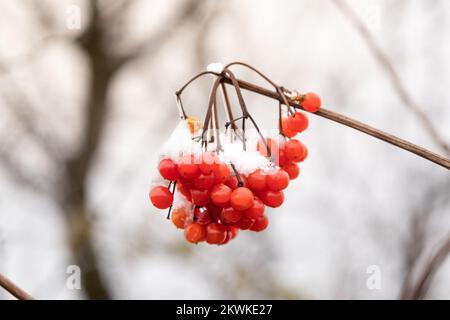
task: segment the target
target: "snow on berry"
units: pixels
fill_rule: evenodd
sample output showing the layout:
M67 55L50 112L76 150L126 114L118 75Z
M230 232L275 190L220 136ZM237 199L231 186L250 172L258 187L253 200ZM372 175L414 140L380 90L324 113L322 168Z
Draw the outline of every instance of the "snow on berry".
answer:
M196 244L201 242L218 245L224 245L236 238L239 230L258 232L268 229L269 224L267 208L279 208L285 200L283 190L289 187L291 180L298 178L300 171L298 163L306 159L308 151L305 145L294 137L306 130L309 124L307 116L304 112L288 112L279 118L279 131L275 136L265 137L259 129L250 114L234 118L229 112L224 132L219 131L217 116L211 116L210 111L214 111L215 106L210 104L203 123L209 123L207 128L202 128L202 122L185 114L178 91L177 98L181 119L176 127L162 148L151 186L149 195L152 205L159 209L169 210L169 217L176 228L183 230L186 241ZM320 97L309 92L298 101L306 111L315 112L320 108ZM242 124L240 128L235 124L251 119L254 126L251 130ZM223 64L209 65L210 70L218 73L222 72Z

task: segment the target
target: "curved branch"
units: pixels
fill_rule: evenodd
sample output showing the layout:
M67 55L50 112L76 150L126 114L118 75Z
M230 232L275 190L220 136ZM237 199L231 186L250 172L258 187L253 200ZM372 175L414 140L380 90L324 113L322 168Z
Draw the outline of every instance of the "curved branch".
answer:
M358 121L351 118L329 110L322 108L317 112L313 114L342 124L386 142L400 148L415 154L439 165L449 170L450 170L450 160L444 157L430 151L424 148L385 132ZM248 82L238 79L239 86L243 89L283 102L283 101L280 97L279 93L269 90ZM298 109L303 109L299 103L289 98L289 105ZM223 76L223 81L228 84L232 84L230 78L226 76Z
M415 283L411 284L408 288L402 295L401 299L423 299L428 291L432 279L435 274L439 268L445 261L450 252L450 233L448 236L435 252L434 254L428 261L421 272L419 273L418 278Z
M354 13L346 2L342 0L334 0L334 3L341 12L347 17L357 30L376 59L382 67L388 76L392 84L395 91L406 107L410 109L416 116L435 143L445 152L447 156L450 156L450 146L434 127L430 119L420 106L409 93L394 66L386 54L376 42L370 31L364 22Z
M21 300L32 300L33 298L32 296L22 289L17 286L17 285L0 273L0 286L2 287L12 295L18 299Z

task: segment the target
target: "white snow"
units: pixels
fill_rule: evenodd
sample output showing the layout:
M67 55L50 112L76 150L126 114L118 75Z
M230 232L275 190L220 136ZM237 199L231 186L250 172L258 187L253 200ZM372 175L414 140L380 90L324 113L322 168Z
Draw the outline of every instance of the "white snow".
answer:
M221 73L223 71L224 67L224 65L222 63L218 62L214 63L210 63L207 67L207 71L218 73Z

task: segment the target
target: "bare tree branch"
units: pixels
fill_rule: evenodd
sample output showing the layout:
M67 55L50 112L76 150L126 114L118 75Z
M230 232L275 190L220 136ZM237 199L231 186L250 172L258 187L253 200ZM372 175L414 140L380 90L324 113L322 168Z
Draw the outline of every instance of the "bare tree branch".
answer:
M434 254L429 258L427 262L418 275L417 280L412 283L412 275L410 279L409 278L410 283L404 289L401 296L402 299L423 299L427 293L431 284L433 278L439 268L445 261L447 257L450 253L450 232L446 238L438 247Z
M176 11L177 15L164 25L164 27L155 33L154 33L146 40L128 52L117 57L116 62L117 66L120 67L130 61L134 61L138 59L153 55L156 49L158 49L170 38L183 26L197 15L204 1L194 0L185 0L182 4Z
M324 108L322 108L313 114L342 124L346 126L367 134L404 150L408 151L437 164L449 170L450 170L450 160L447 158L434 153L424 148L385 132L370 126L366 124L351 118ZM284 103L283 100L277 92L266 89L249 82L237 79L239 86L243 89L266 96ZM289 99L288 104L295 108L302 109L298 102ZM222 76L224 83L231 84L231 80L226 76Z
M409 234L407 236L407 240L405 244L405 275L400 295L401 299L407 299L411 296L412 288L416 287L421 280L414 276L418 273L424 274L424 266L421 259L426 251L427 233L427 228L431 219L436 211L448 205L449 199L447 195L450 187L450 182L447 178L443 183L438 183L432 186L428 191L424 193L424 197L420 200L419 204L414 206L414 210L410 220ZM432 282L429 280L428 285ZM430 278L433 276L431 273Z
M34 112L31 107L33 103L28 98L25 93L25 91L10 87L8 91L3 89L2 96L4 100L8 103L10 107L9 109L19 123L26 131L30 137L34 139L48 156L54 161L60 160L60 155L54 139L51 139L37 128L36 124ZM10 84L14 84L12 80Z
M0 286L2 287L12 295L18 299L21 300L31 300L34 298L33 297L10 280L0 273Z
M349 20L356 29L366 44L370 51L374 56L388 76L395 90L405 106L413 112L427 132L436 144L444 151L447 156L450 156L450 147L447 142L434 127L428 116L423 110L419 104L415 101L406 88L394 66L386 54L376 42L370 31L365 24L352 10L344 0L333 0L333 2L337 7Z

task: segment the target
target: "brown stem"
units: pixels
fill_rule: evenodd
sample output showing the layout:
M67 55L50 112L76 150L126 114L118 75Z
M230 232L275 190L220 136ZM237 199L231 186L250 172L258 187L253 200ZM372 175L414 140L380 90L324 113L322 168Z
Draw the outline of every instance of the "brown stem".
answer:
M444 157L434 153L424 148L407 141L358 121L351 118L329 110L322 108L314 114L342 124L362 132L393 145L410 152L435 163L445 168L450 170L450 160ZM279 93L269 90L245 81L237 79L240 88L283 102L282 98L280 97ZM288 102L290 106L299 109L304 109L295 101L290 98ZM232 84L231 80L228 76L224 76L222 81L228 84Z
M21 300L32 300L33 298L32 296L22 289L17 286L17 285L0 273L0 286L2 287L12 295L18 299Z
M409 285L408 289L402 295L401 299L423 299L425 296L431 283L431 281L436 272L446 259L450 252L450 233L445 240L436 251L433 256L429 259L427 263L419 274L417 279L414 283Z
M416 116L435 143L440 146L447 156L450 156L450 146L434 127L430 119L421 106L415 101L406 88L393 64L390 60L388 56L376 42L372 34L364 22L360 19L346 2L342 0L334 0L334 2L337 7L350 21L355 27L366 44L389 78L392 84L394 89L406 107L410 109Z

